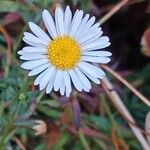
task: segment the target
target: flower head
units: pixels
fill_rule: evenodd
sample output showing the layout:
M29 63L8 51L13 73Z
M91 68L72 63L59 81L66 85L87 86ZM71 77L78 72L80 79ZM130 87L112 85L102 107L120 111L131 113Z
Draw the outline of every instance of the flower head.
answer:
M107 47L110 45L109 38L106 36L102 36L103 33L99 23L95 23L95 17L92 17L88 14L84 15L82 10L77 10L73 16L69 6L66 6L65 12L59 7L56 8L55 13L54 20L48 11L44 10L42 13L43 21L48 31L48 35L40 28L35 24L29 21L29 26L33 34L26 32L25 31L23 39L29 46L24 47L22 50L18 51L18 54L21 54L20 59L27 61L21 65L21 67L30 71L28 75L31 76L38 75L33 84L38 85L40 90L46 89L46 93L50 93L53 88L55 92L56 91L60 91L61 95L69 96L72 90L72 85L79 91L83 90L88 92L91 88L90 80L98 84L105 74L103 70L93 65L93 63L107 64L110 60L111 53L107 51L100 50Z
M35 135L45 134L47 130L47 125L44 121L40 120L37 120L34 122L38 124L32 127L32 130L33 128L36 132Z

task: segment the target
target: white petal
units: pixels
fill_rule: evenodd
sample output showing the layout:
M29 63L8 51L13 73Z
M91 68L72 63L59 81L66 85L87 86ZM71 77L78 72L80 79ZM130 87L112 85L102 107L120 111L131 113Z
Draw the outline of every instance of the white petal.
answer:
M23 55L23 51L21 50L20 49L17 53L20 55Z
M84 91L89 92L91 90L88 88L81 82L82 83L82 87Z
M41 84L40 83L41 81L49 71L49 68L48 68L44 71L35 79L34 84L35 85Z
M85 75L77 68L75 68L75 70L77 73L84 86L88 88L86 89L91 89L91 85L89 81Z
M90 56L104 57L107 57L112 55L112 53L107 51L86 51L88 52L84 52L83 55Z
M83 32L80 32L82 33L78 36L78 40L79 39L88 32L91 27L94 23L95 21L95 17L94 16L90 18L85 25L84 28Z
M101 32L97 32L97 34L86 41L81 44L81 46L83 46L91 43L98 39L103 33L103 31L99 31ZM79 39L78 41L80 41Z
M49 81L48 86L47 84L46 92L47 94L50 93L53 88L56 74L56 71L57 73L56 68L52 73L50 78Z
M45 9L42 13L43 20L46 27L52 38L58 37L57 36L57 34L55 24L53 19L49 12L46 10Z
M90 75L90 74L86 72L81 68L79 69L92 81L97 84L100 84L100 80L99 79L95 77Z
M80 82L80 80L77 74L74 70L69 70L69 73L72 81L75 87L78 91L82 91L82 86Z
M71 25L72 13L69 6L67 6L65 12L64 21L65 29L65 33L68 34L70 25Z
M96 19L94 16L92 17L88 20L88 21L86 25L86 27L91 27L94 23Z
M25 46L27 47L25 47L21 50L25 53L31 54L34 53L47 54L47 49L38 47Z
M47 48L47 46L40 43L35 43L34 41L30 41L24 37L23 36L23 41L31 46L36 47Z
M107 36L103 36L99 38L93 42L90 43L83 46L82 47L83 50L86 51L94 50L99 49L105 48L109 46L110 45L109 38Z
M46 55L36 54L25 54L21 56L20 55L20 59L25 60L33 60L46 58L45 59L48 57Z
M100 68L96 67L95 66L90 64L86 62L81 62L77 65L84 70L86 72L92 76L93 76L97 78L103 78L101 77L105 75L105 74Z
M54 91L58 91L60 87L62 79L62 71L60 70L58 70L56 74L56 77L54 83Z
M65 87L63 83L60 88L60 94L63 96L65 93Z
M50 42L48 42L43 39L39 38L28 32L24 32L24 38L28 40L29 41L34 42L32 43L37 43L38 44L39 43L47 46L49 43Z
M90 43L88 42L92 40L93 42L93 38L98 37L96 36L100 37L101 36L103 32L102 33L101 28L91 29L93 28L89 29L89 30L80 40L79 38L79 42L83 45L85 43Z
M102 49L107 47L110 46L111 44L110 42L104 43L96 47L93 47L91 46L91 48L84 49L85 51L99 50L99 49ZM91 44L92 45L92 44Z
M71 86L71 82L69 74L67 71L64 71L64 81L66 88L66 96L68 97L70 94L72 89Z
M46 40L48 42L50 42L51 41L49 37L42 29L38 27L35 23L29 22L29 26L31 30L35 35L41 39Z
M32 42L27 39L23 37L23 41L27 44L31 45L32 46L36 46L38 45L34 42Z
M31 70L44 64L49 62L49 60L47 59L38 59L40 60L36 60L28 61L26 62L21 65L22 68L25 69Z
M51 64L47 63L45 64L40 66L36 68L29 72L28 76L33 76L38 74L48 68L50 65Z
M97 35L100 31L101 33L102 28L98 26L101 24L97 23L92 26L90 27L89 28L86 32L82 37L83 38L86 36L84 35L89 35L95 33L96 31Z
M64 74L62 72L62 78L60 86L60 94L63 95L64 95L65 91L65 87L64 78Z
M88 14L87 13L83 19L82 18L81 24L74 36L75 39L78 39L79 35L84 31L85 25L86 24L88 20L90 15Z
M81 59L81 60L89 62L97 63L106 64L111 61L111 59L107 57L97 57L87 56L83 56Z
M83 12L81 9L77 14L77 16L76 14L72 21L72 25L70 26L72 26L70 31L70 35L73 36L74 36L79 27L81 23L81 21L83 17Z
M44 89L46 87L50 80L51 76L55 69L53 68L55 67L50 67L46 70L48 70L41 80L39 87L40 87L40 91Z
M95 29L100 28L101 30L100 23L98 22L94 24L91 28L91 29Z
M73 23L74 19L75 17L76 19L76 15L77 15L79 11L78 8L73 16L72 20L68 29L68 34L69 34L72 28Z
M58 35L64 35L65 32L64 27L64 17L63 10L59 7L57 7L55 11L55 19L56 27Z

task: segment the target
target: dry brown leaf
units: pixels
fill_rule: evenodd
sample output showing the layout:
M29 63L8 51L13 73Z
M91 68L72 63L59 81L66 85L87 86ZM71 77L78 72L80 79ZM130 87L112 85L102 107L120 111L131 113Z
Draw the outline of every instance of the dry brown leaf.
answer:
M70 113L69 115L69 110L66 108L60 120L61 124L70 124L71 122Z
M112 142L110 140L106 135L99 131L97 131L93 129L87 127L81 128L83 127L80 127L80 131L85 135L89 137L95 137L99 138L103 140L108 140L106 141ZM79 131L78 133L78 129L77 131L76 128L72 125L71 124L68 128L68 130L72 133L76 135L78 135Z
M59 126L53 125L50 132L48 133L47 140L47 150L51 150L53 145L57 143L61 134L61 131Z
M141 42L142 48L142 52L145 56L150 57L150 28L149 28L147 29L146 29L142 37Z
M12 12L8 14L4 17L4 23L5 27L6 25L14 23L18 21L22 18L22 16L20 12Z

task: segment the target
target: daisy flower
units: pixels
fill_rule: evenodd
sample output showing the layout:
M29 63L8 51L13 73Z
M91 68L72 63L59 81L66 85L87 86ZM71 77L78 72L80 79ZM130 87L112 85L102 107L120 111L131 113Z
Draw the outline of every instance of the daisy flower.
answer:
M105 64L111 61L108 57L112 55L109 51L100 50L107 47L110 45L109 38L106 36L102 36L103 32L101 28L99 23L95 23L95 17L92 17L88 14L84 15L83 10L76 10L74 16L71 11L69 6L67 6L64 12L60 7L56 7L55 13L54 20L50 13L45 9L42 13L42 17L47 30L48 34L45 32L35 24L29 21L29 27L33 33L25 32L24 34L23 41L29 45L18 51L21 60L25 60L21 67L30 71L28 75L33 76L38 75L34 81L34 85L39 85L39 90L45 90L47 94L51 92L53 88L55 92L56 91L60 91L61 95L69 96L73 88L77 89L79 91L85 91L89 92L91 88L91 81L97 84L100 84L100 81L105 75L104 71L98 67L94 66L95 63Z

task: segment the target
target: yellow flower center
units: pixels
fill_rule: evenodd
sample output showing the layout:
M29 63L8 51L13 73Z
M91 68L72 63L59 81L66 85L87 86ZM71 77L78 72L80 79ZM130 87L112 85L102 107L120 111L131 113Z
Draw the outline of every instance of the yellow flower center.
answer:
M48 46L48 57L50 61L57 69L68 70L74 68L79 61L81 56L81 51L80 46L74 39L69 36L62 36L54 39Z

